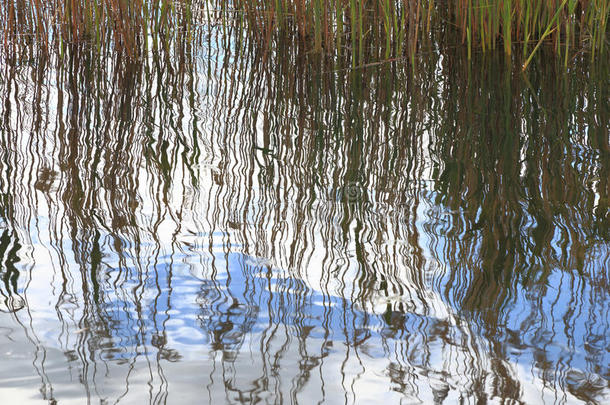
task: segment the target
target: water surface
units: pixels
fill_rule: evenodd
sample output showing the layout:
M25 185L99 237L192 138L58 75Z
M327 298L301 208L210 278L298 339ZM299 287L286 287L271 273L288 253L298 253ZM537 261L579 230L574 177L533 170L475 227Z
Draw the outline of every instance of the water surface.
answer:
M606 403L610 400L609 287L610 283L609 180L609 66L578 63L568 73L540 58L525 76L507 66L501 55L487 55L469 64L462 55L432 54L418 60L416 70L401 61L357 69L283 52L262 56L212 37L207 47L134 63L112 58L101 60L77 49L60 61L36 56L0 61L0 397L7 403L300 403L304 404L437 403Z

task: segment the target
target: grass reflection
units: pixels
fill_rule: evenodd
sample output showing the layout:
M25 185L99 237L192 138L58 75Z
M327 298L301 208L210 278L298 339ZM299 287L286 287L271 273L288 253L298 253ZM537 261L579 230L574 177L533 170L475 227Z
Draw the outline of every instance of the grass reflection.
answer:
M609 358L605 346L608 279L608 68L605 64L587 65L567 75L557 66L536 58L526 76L507 67L502 56L486 56L473 65L451 51L422 57L416 70L395 63L345 71L349 63L278 49L261 58L256 49L241 48L220 36L211 36L208 48L186 49L169 57L162 50L139 62L119 57L103 60L76 47L62 61L43 55L24 64L4 63L0 83L0 153L2 234L0 244L3 311L1 327L22 340L0 336L2 346L27 356L14 358L17 380L36 368L45 400L77 401L81 398L166 403L181 395L217 402L297 401L356 402L405 399L424 401L491 400L606 401ZM26 382L14 396L38 396ZM2 388L15 381L0 378Z

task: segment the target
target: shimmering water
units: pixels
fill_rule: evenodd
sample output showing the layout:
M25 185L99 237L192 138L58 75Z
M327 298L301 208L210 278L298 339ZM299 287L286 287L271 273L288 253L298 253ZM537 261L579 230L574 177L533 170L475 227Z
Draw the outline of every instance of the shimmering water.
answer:
M62 59L35 57L0 61L0 397L3 403L214 403L388 404L431 403L608 403L610 396L609 76L608 65L578 64L567 73L541 58L524 76L492 54L468 64L463 55L429 54L414 69L400 62L355 69L285 53L259 56L212 39L205 48L130 64L117 59L100 60L75 51Z

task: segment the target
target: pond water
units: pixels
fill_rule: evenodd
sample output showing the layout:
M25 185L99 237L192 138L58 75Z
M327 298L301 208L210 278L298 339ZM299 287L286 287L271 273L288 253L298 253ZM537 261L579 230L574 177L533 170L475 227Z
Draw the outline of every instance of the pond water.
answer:
M508 66L501 55L490 54L468 63L462 53L433 53L417 60L415 69L401 61L354 69L286 51L262 56L211 37L207 46L137 63L95 58L80 50L58 58L27 57L0 61L0 392L3 403L208 403L395 404L426 403L608 403L610 399L610 224L609 65L578 62L566 73L542 53L525 76Z

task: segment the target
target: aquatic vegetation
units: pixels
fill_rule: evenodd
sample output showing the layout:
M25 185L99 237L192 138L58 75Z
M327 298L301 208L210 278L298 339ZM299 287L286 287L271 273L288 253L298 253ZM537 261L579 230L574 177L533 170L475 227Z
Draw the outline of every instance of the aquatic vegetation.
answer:
M135 56L142 50L152 47L157 48L159 44L177 36L184 39L191 39L192 22L200 19L198 6L203 6L204 2L161 0L79 0L72 1L61 0L4 0L0 6L0 15L4 16L0 21L0 31L3 36L4 47L14 51L17 45L34 44L45 50L52 48L62 51L67 44L88 43L100 50L108 47Z
M48 50L51 46L61 50L69 43L89 42L99 49L110 47L135 57L148 48L167 44L172 39L189 41L206 31L198 29L220 24L225 31L242 33L242 39L268 47L287 38L296 38L295 45L304 47L307 52L335 55L348 54L353 64L406 56L410 58L423 47L433 48L446 44L448 38L465 45L469 59L474 51L484 52L501 47L510 56L517 47L528 65L534 52L544 43L549 43L566 64L574 54L589 49L592 57L603 51L608 40L606 31L610 8L609 0L296 0L72 0L4 0L0 6L1 14L5 16L0 22L0 29L5 47L14 51L17 44L37 44Z
M341 52L342 47L351 47L356 59L361 58L364 42L383 48L386 55L402 56L404 52L410 55L436 30L451 30L453 34L459 33L461 42L466 44L470 56L473 46L485 51L502 45L506 54L510 55L515 44L522 44L523 55L528 55L529 44L535 44L547 39L559 53L563 52L567 56L571 48L587 46L594 51L603 50L610 3L606 0L583 1L575 0L527 0L449 0L445 1L423 0L392 1L388 0L273 0L263 1L236 0L232 2L233 10L244 14L242 26L250 30L263 39L268 37L271 31L294 31L315 51L324 50Z

